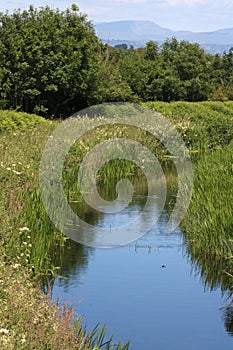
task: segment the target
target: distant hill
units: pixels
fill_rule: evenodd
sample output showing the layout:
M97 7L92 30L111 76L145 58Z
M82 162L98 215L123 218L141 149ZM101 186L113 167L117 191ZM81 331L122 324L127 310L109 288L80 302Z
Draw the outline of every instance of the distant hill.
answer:
M222 29L210 32L202 32L196 33L189 31L175 31L162 27L151 21L117 21L113 22L96 23L95 26L96 32L98 36L104 43L108 42L111 46L114 42L115 44L124 43L137 47L144 46L147 41L151 40L155 40L162 43L165 39L175 37L179 40L187 40L191 42L197 42L209 52L217 52L221 53L233 46L233 28Z

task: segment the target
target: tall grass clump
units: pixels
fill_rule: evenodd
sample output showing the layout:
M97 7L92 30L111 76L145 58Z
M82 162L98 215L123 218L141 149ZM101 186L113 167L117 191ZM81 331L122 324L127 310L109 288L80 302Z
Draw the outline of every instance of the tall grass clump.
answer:
M228 262L225 267L230 269L229 273L232 273L233 269L233 190L233 141L229 145L215 151L203 154L197 163L194 164L194 187L193 196L186 216L182 223L184 231L184 235L187 241L189 251L195 256L200 255L226 259Z

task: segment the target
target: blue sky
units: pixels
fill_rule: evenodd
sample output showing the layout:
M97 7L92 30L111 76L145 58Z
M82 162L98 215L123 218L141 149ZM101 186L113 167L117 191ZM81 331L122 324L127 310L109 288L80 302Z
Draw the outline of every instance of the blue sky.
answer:
M12 10L16 8L27 9L31 3L37 7L48 5L53 8L59 8L63 10L68 7L73 3L76 3L82 12L87 13L89 19L98 22L120 20L151 20L164 27L175 30L209 31L217 29L233 27L233 1L219 0L130 0L100 0L96 1L90 0L40 0L6 0L0 2L0 11Z

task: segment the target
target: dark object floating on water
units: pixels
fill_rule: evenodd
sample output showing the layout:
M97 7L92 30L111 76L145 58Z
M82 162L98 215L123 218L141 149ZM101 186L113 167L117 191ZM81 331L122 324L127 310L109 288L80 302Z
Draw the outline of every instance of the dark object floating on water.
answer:
M164 265L162 265L161 268L166 268L166 266Z

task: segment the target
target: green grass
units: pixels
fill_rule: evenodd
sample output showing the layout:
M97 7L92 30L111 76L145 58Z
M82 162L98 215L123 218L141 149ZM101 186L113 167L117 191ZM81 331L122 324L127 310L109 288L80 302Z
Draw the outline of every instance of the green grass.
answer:
M20 128L5 132L0 133L0 151L2 155L1 161L0 188L2 196L0 209L2 218L0 226L0 238L2 242L0 250L4 248L4 254L11 259L18 259L20 256L20 263L31 267L36 274L41 273L45 273L53 267L52 261L54 254L59 254L64 239L56 230L47 216L39 197L38 180L39 164L43 147L48 137L58 123L44 121L35 126L32 122L32 126L22 130ZM28 227L30 234L26 231L19 231L23 227ZM53 248L57 246L57 251ZM19 116L21 119L21 112Z
M36 349L40 350L75 349L80 350L100 349L128 350L129 344L113 344L112 338L106 341L105 336L105 328L98 327L89 334L80 324L79 318L73 327L74 312L66 307L53 302L49 296L44 295L39 287L42 280L44 284L46 275L54 276L61 262L62 253L65 239L62 234L58 232L47 216L40 197L38 180L39 164L45 143L59 122L53 122L37 117L15 112L2 111L0 123L0 152L1 156L0 170L0 189L1 193L0 202L0 303L0 329L0 348L6 350ZM14 123L10 122L14 118Z
M189 209L181 225L184 231L184 237L187 249L194 267L200 272L204 283L212 288L220 284L223 290L233 290L233 218L232 220L233 209L233 101L226 102L202 102L198 103L178 102L169 103L159 102L150 102L143 104L153 109L168 117L180 132L189 150L193 160L194 174L194 188L192 200L190 204Z
M203 262L206 267L206 272L208 272L208 263L205 262L209 260L209 271L211 266L220 266L219 276L224 273L233 274L233 190L233 141L230 144L221 149L203 154L196 164L194 164L194 188L192 200L185 218L182 223L182 227L184 230L184 236L187 242L188 250L194 258L198 261L199 265ZM231 285L233 291L233 282Z
M193 241L199 242L196 249L215 255L222 255L228 258L233 258L233 220L232 216L233 210L233 180L233 142L222 149L213 152L204 154L195 166L195 176L193 196L185 222L186 236L191 236Z

